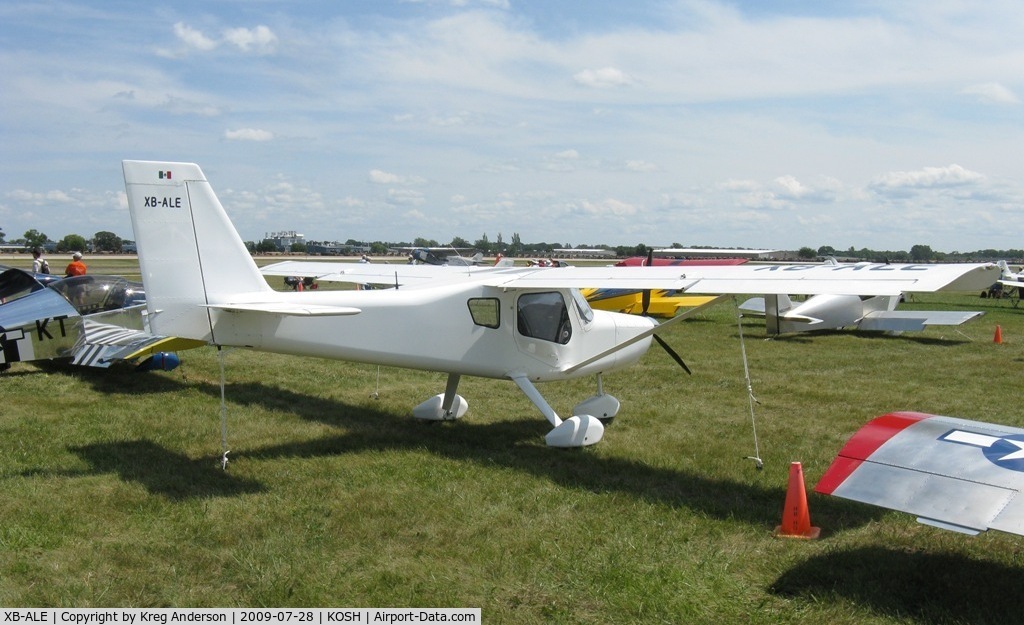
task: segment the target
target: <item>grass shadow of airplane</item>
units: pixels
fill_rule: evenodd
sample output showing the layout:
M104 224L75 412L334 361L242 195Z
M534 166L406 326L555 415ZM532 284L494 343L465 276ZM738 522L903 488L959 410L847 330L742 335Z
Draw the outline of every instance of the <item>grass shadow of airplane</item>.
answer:
M542 444L545 423L528 419L482 423L465 420L441 423L421 421L375 408L304 394L258 382L235 382L225 386L229 403L290 413L303 420L347 430L343 433L304 441L249 449L233 444L233 456L267 460L280 457L317 457L369 451L424 449L440 457L475 463L484 466L501 466L544 478L562 486L598 493L621 492L649 502L689 509L720 519L738 519L756 526L773 527L778 523L786 489L713 478L681 470L649 466L634 460L601 456L585 450L554 450ZM192 459L147 440L93 443L69 448L92 468L72 475L117 474L122 480L140 483L150 492L174 500L250 493L265 490L264 484L234 477L219 467L219 455ZM216 383L147 375L128 375L107 369L74 369L72 373L101 392L128 396L143 393L167 393L193 387L219 401L221 388ZM826 519L829 527L857 527L880 517L885 511L832 498L815 501L815 519Z
M191 458L147 440L124 441L96 443L68 448L91 466L90 474L114 473L125 482L136 482L145 487L148 492L173 500L234 496L265 491L265 487L258 482L235 476L220 468L220 456L206 456L198 458Z
M147 440L101 442L69 447L68 450L90 465L88 469L76 470L64 470L30 469L19 473L18 477L83 477L115 473L122 481L140 483L150 494L162 496L172 501L234 496L266 491L265 487L257 481L237 477L220 468L220 456L189 457Z
M789 333L774 335L768 333L762 329L754 329L750 331L744 326L744 338L754 340L764 340L777 341L781 343L812 344L817 339L822 339L830 337L847 337L867 341L895 341L915 343L922 345L947 346L965 344L973 341L968 338L953 338L946 336L939 337L915 335L904 333L895 334L890 332L847 329L829 329L817 330L799 333ZM733 338L739 340L739 335L734 333Z
M1019 621L1019 591L1024 583L1024 569L995 562L977 560L962 554L920 552L872 546L829 553L811 557L783 574L769 588L770 593L789 598L809 598L816 602L827 602L831 598L856 602L882 615L900 620L909 619L923 623L986 623L999 624Z
M422 422L370 407L349 405L329 398L313 397L255 382L229 383L226 393L233 403L287 411L304 420L348 430L341 434L247 450L235 444L236 454L258 459L328 456L372 450L426 450L440 457L487 466L500 466L550 480L560 486L598 493L620 492L645 501L689 509L720 519L737 519L756 526L773 527L778 524L787 488L771 487L709 477L677 469L654 467L630 459L606 457L583 450L553 450L542 444L544 424L531 420L510 420L480 424L465 420L442 423ZM815 504L820 515L844 526L858 526L880 517L885 511L824 497ZM219 385L204 385L203 390L219 399Z

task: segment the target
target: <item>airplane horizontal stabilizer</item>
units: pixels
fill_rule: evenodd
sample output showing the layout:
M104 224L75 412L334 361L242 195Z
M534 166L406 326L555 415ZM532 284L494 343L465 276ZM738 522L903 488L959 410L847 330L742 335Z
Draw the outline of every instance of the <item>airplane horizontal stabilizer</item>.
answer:
M873 331L920 331L929 325L957 326L983 315L984 311L877 311L866 314L857 327L862 330Z
M149 357L158 352L180 351L205 346L206 342L202 341L155 335L147 331L104 322L99 320L103 318L116 319L124 323L127 316L136 316L141 306L127 309L98 314L82 319L82 333L71 350L72 363L76 365L106 368L118 361L135 361Z
M207 308L229 312L252 312L286 316L342 316L355 315L361 312L360 308L349 307L281 303L259 303L206 305Z
M752 298L749 298L737 306L740 312L747 315L762 316L766 315L766 307L765 298L761 297L756 297Z
M895 412L875 418L851 438L815 487L814 491L913 514L926 524L972 534L991 529L1024 535L1024 500L1018 497L1024 485L1024 429L912 412Z

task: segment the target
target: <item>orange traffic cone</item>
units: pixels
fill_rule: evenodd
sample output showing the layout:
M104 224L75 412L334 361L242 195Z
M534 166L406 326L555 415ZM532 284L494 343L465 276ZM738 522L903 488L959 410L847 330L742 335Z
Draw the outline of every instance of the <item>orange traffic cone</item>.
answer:
M1001 325L997 325L995 331L994 339L994 343L998 344L1002 344L1003 340L1002 339Z
M817 539L820 534L820 528L811 526L801 462L792 462L790 466L789 480L785 505L780 526L776 527L774 534L776 537L810 539Z

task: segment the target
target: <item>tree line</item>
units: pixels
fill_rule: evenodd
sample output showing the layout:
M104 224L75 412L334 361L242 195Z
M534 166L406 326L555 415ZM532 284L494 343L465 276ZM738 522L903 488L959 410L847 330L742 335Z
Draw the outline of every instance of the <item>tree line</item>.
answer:
M96 232L90 240L78 234L69 234L58 241L53 241L45 234L33 228L24 233L23 237L6 242L4 232L0 229L0 243L17 244L23 245L28 249L37 249L60 252L84 251L122 253L125 244L133 242L124 240L113 233L108 231Z
M395 248L410 247L436 248L445 247L476 250L488 255L522 256L548 256L556 249L602 249L614 253L617 257L646 256L651 247L644 244L612 246L601 244L539 243L524 243L518 233L513 233L510 241L506 242L500 232L492 242L486 233L473 242L457 236L447 243L440 243L436 240L419 237L410 242L358 241L350 238L341 245L355 249L366 250L375 255L383 255ZM795 251L797 258L807 260L831 257L843 260L855 260L879 262L964 262L999 259L1014 260L1024 259L1024 249L987 249L964 252L957 251L947 252L935 251L929 245L915 244L908 250L878 250L867 248L856 249L852 246L844 250L825 245L815 248L806 245ZM64 252L88 250L117 253L134 242L122 239L112 232L102 231L95 233L90 240L78 234L69 234L54 243L46 234L34 229L27 230L21 238L6 242L4 232L0 228L0 243L24 244L27 249L44 249ZM310 244L329 243L316 241L294 244L287 250L281 250L273 240L265 239L259 242L247 241L246 245L252 253L263 253L287 251L305 253ZM672 242L671 247L679 248L686 247L697 248L713 246L685 245Z

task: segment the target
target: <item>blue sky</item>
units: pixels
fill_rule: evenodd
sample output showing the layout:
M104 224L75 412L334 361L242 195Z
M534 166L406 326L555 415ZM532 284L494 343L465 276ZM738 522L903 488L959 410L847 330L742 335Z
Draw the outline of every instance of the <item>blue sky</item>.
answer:
M907 249L920 243L945 252L1024 247L1018 232L1024 214L1024 14L1016 2L727 2L655 0L573 2L500 0L342 1L211 0L164 3L11 1L0 4L0 159L0 226L10 240L35 227L53 238L108 230L131 239L120 165L122 158L199 162L245 240L260 240L269 231L296 230L315 240L496 239L518 233L524 241L577 245L620 244Z

